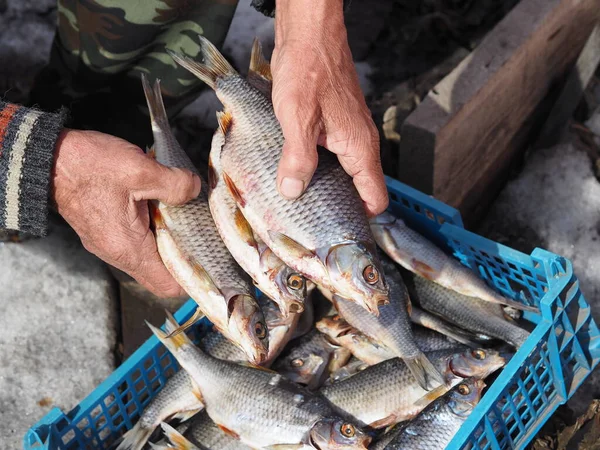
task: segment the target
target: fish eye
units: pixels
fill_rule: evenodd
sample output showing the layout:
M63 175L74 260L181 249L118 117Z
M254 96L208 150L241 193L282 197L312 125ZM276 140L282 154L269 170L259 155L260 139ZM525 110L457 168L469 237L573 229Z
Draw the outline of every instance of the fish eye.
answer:
M474 358L478 360L482 360L486 358L486 354L484 350L478 349L479 350L475 350L471 353Z
M343 436L347 438L351 438L355 436L356 431L354 426L352 424L348 423L343 423L340 428L340 431Z
M304 361L302 359L298 358L291 360L290 364L291 366L296 368L301 367L304 365Z
M467 384L460 384L457 388L458 392L462 395L466 395L470 394L471 391Z
M297 290L301 289L304 285L304 280L302 276L298 274L293 274L288 277L287 281L287 285L293 290Z
M257 322L254 329L256 336L261 340L265 339L267 335L267 333L266 326L261 322Z
M379 280L379 273L377 269L372 265L367 265L363 271L363 277L367 283L372 285L378 282Z
M337 322L341 320L341 318L339 314L334 314L336 315L332 316L332 321Z

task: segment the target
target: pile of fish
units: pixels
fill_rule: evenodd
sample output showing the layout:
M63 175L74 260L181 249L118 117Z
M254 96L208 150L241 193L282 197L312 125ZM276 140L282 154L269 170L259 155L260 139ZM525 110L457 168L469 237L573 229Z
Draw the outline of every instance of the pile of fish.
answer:
M506 315L505 306L526 310L536 309L498 294L470 270L388 212L369 220L354 185L333 154L319 148L319 165L304 195L294 201L279 196L275 179L284 138L270 102L271 72L257 41L253 47L249 77L240 76L209 41L201 37L202 63L172 52L173 59L213 88L224 106L210 152L208 177L198 198L180 207L154 202L151 211L159 253L172 275L198 304L197 313L183 325L168 314L164 330L148 325L182 366L149 404L134 427L124 435L118 449L143 449L153 436L160 440L152 448L201 449L425 449L444 448L479 401L485 378L505 365L513 347L520 347L529 334ZM171 133L157 80L153 86L143 77L154 137L153 155L161 164L197 171ZM204 316L214 325L196 346L185 331ZM263 294L256 297L255 285Z

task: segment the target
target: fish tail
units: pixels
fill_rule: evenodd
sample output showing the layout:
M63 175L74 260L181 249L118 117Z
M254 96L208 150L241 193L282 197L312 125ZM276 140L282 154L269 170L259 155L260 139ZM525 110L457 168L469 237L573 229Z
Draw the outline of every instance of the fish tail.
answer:
M180 433L178 431L168 424L163 422L161 426L165 435L170 442L172 448L179 450L198 450L198 448L188 440Z
M189 339L185 333L181 333L169 336L164 332L158 328L146 321L146 323L151 330L154 334L169 351L174 354L181 347L185 345L193 345ZM172 326L177 327L176 323L175 321L175 325L168 325L167 329Z
M426 390L429 390L437 386L445 384L445 380L433 364L432 364L424 353L420 352L416 357L403 359L403 360L421 387Z
M154 427L150 428L144 428L139 421L132 429L126 432L123 436L123 440L117 448L117 450L142 450L144 446L150 437L154 430Z
M192 73L207 84L214 90L216 89L216 83L217 79L238 74L235 70L212 43L203 36L199 36L201 47L201 52L203 59L203 63L200 63L186 56L168 49L166 51L174 60L177 63Z
M142 84L148 107L153 128L157 126L160 130L166 126L168 129L168 117L164 105L160 85L160 80L156 79L153 86L151 86L146 75L142 73L141 78Z
M513 323L507 322L508 333L505 338L506 342L518 349L521 347L530 335L530 333L524 329Z

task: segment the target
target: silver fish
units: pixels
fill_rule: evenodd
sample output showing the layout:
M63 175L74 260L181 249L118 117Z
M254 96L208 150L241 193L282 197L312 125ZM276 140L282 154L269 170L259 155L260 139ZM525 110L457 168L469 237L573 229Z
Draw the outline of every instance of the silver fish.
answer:
M331 373L330 377L326 381L324 385L330 385L350 377L361 371L365 369L370 366L366 363L358 359L353 357L348 362L348 363L339 369Z
M220 117L220 125L226 140L220 155L224 181L253 230L286 264L313 281L344 297L349 298L376 314L379 306L388 303L388 288L376 254L375 245L363 205L350 177L341 166L336 156L327 150L319 149L319 165L306 191L298 200L288 200L279 194L276 184L276 174L283 144L283 135L269 99L239 75L208 40L200 36L201 50L204 60L202 64L181 55L168 51L174 60L204 81L215 90L226 110Z
M268 348L268 334L262 313L253 295L253 288L249 278L234 260L217 232L209 208L205 185L203 181L201 195L182 206L171 206L158 202L153 209L153 218L158 249L164 263L175 279L199 305L199 311L183 328L196 321L203 312L223 334L243 349L250 361L258 364L266 359ZM190 159L181 148L172 134L162 100L159 81L151 88L146 76L142 76L142 82L150 113L154 140L153 150L157 161L169 167L185 168L197 173Z
M404 425L388 444L383 448L387 450L437 450L446 448L474 408L480 401L485 384L482 380L472 379L466 379L446 394L433 402L414 419Z
M306 279L301 275L289 267L255 234L235 202L222 178L222 171L220 156L225 139L222 130L218 129L214 135L209 160L208 178L209 184L209 203L211 212L221 237L233 256L240 265L252 278L259 289L270 298L278 304L285 317L291 313L299 313L303 311L307 292Z
M529 336L529 332L521 328L506 318L501 306L463 295L405 270L403 274L405 282L410 292L412 299L424 309L436 314L446 320L472 332L479 333L500 339L518 348L522 345Z
M376 428L382 428L413 417L422 410L424 406L437 398L447 390L446 386L427 392L417 384L402 359L395 358L367 368L351 377L321 389L320 393L334 405L348 414L358 423ZM482 379L501 367L507 362L497 351L480 349L456 352L455 350L449 349L426 353L443 375L447 386L451 387L461 382L464 378L473 377Z
M272 366L274 370L293 382L305 385L311 390L318 388L328 378L330 373L340 368L347 363L351 355L349 350L334 344L323 334L316 330L312 331L291 343L289 350Z
M283 444L318 448L322 450L331 449L366 449L371 439L355 424L336 415L327 401L288 381L276 373L212 358L194 346L183 332L170 338L159 329L149 325L154 333L169 350L194 381L202 395L205 409L212 420L223 430L238 437L241 442L251 447L260 448ZM173 329L178 326L170 316Z
M151 448L154 450L167 450L171 449L180 450L208 450L208 448L201 446L197 446L190 441L175 429L166 423L162 423L161 427L168 441L168 445L162 445L150 443Z
M540 311L537 307L523 304L503 296L495 291L471 270L447 254L426 238L406 225L403 220L398 218L386 211L370 220L372 230L378 245L396 262L408 270L464 295L478 298L489 302L507 305L517 309L536 312Z
M409 315L411 305L407 290L400 274L389 259L383 257L381 261L390 287L390 303L380 307L378 316L369 313L352 302L334 295L333 302L340 315L353 327L360 331L374 341L390 350L398 357L402 358L420 385L425 389L434 388L443 382L441 376L417 345L412 334L412 328Z

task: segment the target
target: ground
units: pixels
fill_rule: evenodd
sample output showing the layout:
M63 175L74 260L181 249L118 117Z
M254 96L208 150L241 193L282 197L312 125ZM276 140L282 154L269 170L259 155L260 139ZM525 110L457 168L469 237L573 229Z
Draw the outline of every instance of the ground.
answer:
M54 405L66 412L74 406L114 369L119 330L119 303L113 278L102 263L83 249L76 235L57 219L47 239L0 244L0 313L4 320L0 340L0 420L4 425L0 431L3 448L19 448L24 432ZM572 259L584 293L598 319L600 312L600 187L597 177L600 166L590 159L590 146L597 140L600 149L600 111L593 115L591 106L579 121L590 120L584 132L567 131L556 145L530 153L522 167L502 192L478 230L481 234L528 253L537 245ZM439 2L426 0L420 2L373 0L368 8L356 0L355 15L348 18L350 41L361 77L361 83L378 124L389 105L395 104L407 115L421 96L458 63L479 40L483 31L493 25L515 2L495 0ZM35 73L46 61L52 38L55 19L55 0L0 0L0 92L10 101L24 101ZM242 1L224 48L225 52L242 72L247 67L252 37L259 35L269 55L272 48L272 20L258 14ZM213 94L208 91L187 108L175 123L182 145L192 151L202 146L216 124L213 113L220 106ZM591 398L600 395L600 377L596 373L570 406L578 412L585 410ZM600 103L600 88L586 93L589 106ZM394 155L384 143L384 162L393 161Z

